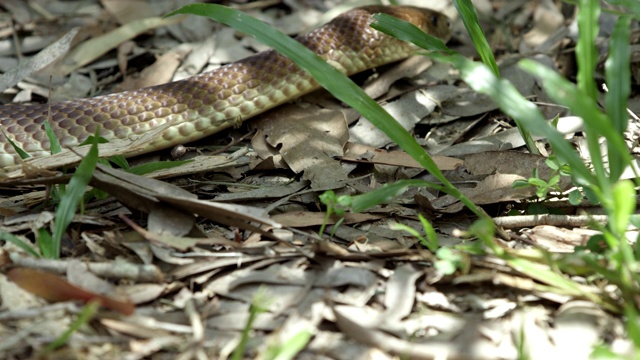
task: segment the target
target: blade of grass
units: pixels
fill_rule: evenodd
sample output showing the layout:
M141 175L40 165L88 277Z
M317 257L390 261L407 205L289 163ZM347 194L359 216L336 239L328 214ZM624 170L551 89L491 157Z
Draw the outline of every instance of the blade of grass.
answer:
M19 247L30 254L35 257L41 257L41 255L36 252L30 245L20 238L12 234L1 231L0 232L0 240L4 240L5 241L10 242Z
M412 24L384 14L375 15L376 22L371 25L374 28L391 35L399 39L410 42L426 50L443 53L456 58L460 56L446 47L444 43L438 39L426 34ZM513 117L518 129L530 152L535 154L539 153L534 141L528 128L528 122L521 121L519 117ZM437 60L439 56L444 56L438 53L431 53L431 57ZM494 72L490 77L497 77ZM463 62L459 58L457 62Z
M611 0L607 1L612 5L617 5L626 7L630 12L634 13L635 17L640 19L640 3L636 0Z
M180 166L189 163L193 162L195 160L183 160L179 161L161 161L153 162L129 168L127 172L138 175L142 175L154 172L156 171L168 169Z
M125 157L121 155L116 155L108 158L108 162L110 162L114 164L124 170L127 171L130 169L129 164Z
M620 311L615 308L604 299L596 293L585 291L583 286L551 270L545 265L532 262L524 259L513 258L508 260L508 264L514 269L526 275L531 278L550 286L548 290L555 293L581 297L591 300L595 303L614 311Z
M609 228L618 239L623 239L628 227L631 215L635 212L636 206L636 192L633 183L627 179L614 184L612 193L615 211L609 214L610 218L610 224ZM626 243L626 241L618 241L618 243Z
M425 231L425 235L428 243L429 244L428 248L434 252L438 250L434 250L440 246L438 236L434 227L422 214L418 214L418 218L422 225Z
M599 29L598 23L598 19L600 15L600 2L591 0L578 0L578 11L577 18L579 35L576 46L576 59L578 67L577 81L579 89L594 101L597 101L597 90L594 77L598 56L596 46L596 40Z
M578 69L577 74L577 87L583 95L595 103L598 95L594 76L598 58L597 50L595 46L599 29L598 19L601 13L600 2L589 0L579 0L577 10L578 38L576 46L576 60ZM607 193L609 192L607 184L606 171L599 141L599 127L593 127L590 123L585 122L584 127L584 132L590 157L600 188L603 193L605 198L610 198ZM556 94L561 92L555 90L546 90L547 94L555 93Z
M70 180L65 192L56 210L55 223L52 239L52 257L58 259L60 254L60 246L62 238L67 228L71 222L82 199L86 188L93 175L98 159L98 149L97 142L94 142L84 158L78 166L74 174Z
M631 83L630 60L631 55L630 50L630 25L632 18L628 16L622 16L617 21L612 34L609 49L609 55L605 65L605 74L608 91L605 95L606 110L612 121L617 132L621 133L626 130L629 117L627 111L627 99L629 98Z
M520 124L526 124L526 128L535 133L547 137L561 161L570 165L573 171L572 175L581 183L591 184L595 182L595 178L585 165L572 147L557 130L549 124L535 105L520 95L512 84L495 76L488 67L480 63L474 62L448 49L445 54L433 53L429 55L436 60L451 63L461 71L461 76L470 87L476 91L489 95L498 105L502 111L513 118ZM424 48L431 50L427 47L429 43L425 40L428 36L415 26L392 17L380 15L374 27L384 32Z
M292 336L284 343L276 347L268 348L264 357L266 360L286 360L295 359L297 354L301 352L309 342L313 334L311 331L303 329Z
M610 262L613 263L616 270L616 277L613 281L619 283L619 287L622 293L622 297L628 302L634 302L637 296L637 284L639 284L640 278L637 271L638 267L632 246L628 243L625 235L629 226L631 217L634 213L636 209L636 191L633 182L629 180L622 180L614 184L613 189L613 210L610 214L610 222L607 231L603 231L604 237L612 251Z
M267 295L267 289L261 286L254 294L250 305L248 318L242 332L240 341L233 353L232 352L231 360L239 360L245 358L245 352L246 352L254 322L260 314L268 311L268 304L270 303L270 299Z
M361 89L346 76L305 47L281 32L272 28L266 24L238 11L220 5L210 4L193 4L181 8L167 15L184 14L194 14L208 17L216 21L229 25L237 30L250 35L288 57L299 66L307 71L326 89L334 96L355 109L388 136L435 177L444 184L443 188L445 192L457 198L479 217L488 216L467 198L448 181L431 158L418 143L413 136L403 129L401 125Z
M587 138L594 143L588 145L598 182L591 184L598 186L602 192L609 194L611 182L615 182L616 178L609 179L603 165L598 142L599 136L606 138L610 150L609 157L614 157L616 162L623 168L631 164L631 158L623 138L615 129L608 116L601 111L595 101L573 84L554 71L541 64L531 60L525 59L520 62L521 67L542 80L543 87L548 95L557 103L566 106L576 115L581 117L584 121ZM612 197L606 195L600 198L604 201ZM574 171L573 164L570 164Z
M454 0L454 4L466 28L483 63L489 67L496 77L500 77L500 73L492 51L487 41L483 31L479 24L478 17L475 8L470 0Z
M578 11L577 15L578 29L578 42L576 45L576 61L578 65L577 82L577 87L580 92L573 92L568 96L585 96L595 103L598 99L598 93L594 76L598 59L596 44L599 29L598 18L600 15L600 1L578 0ZM608 200L610 197L605 167L599 140L600 134L600 128L593 127L591 123L585 121L584 128L584 132L591 161L598 181L599 191L603 193L601 197ZM554 92L558 92L556 88L547 88ZM609 147L613 144L608 144Z
M45 131L50 142L50 153L53 154L61 153L62 149L58 139L53 130L49 122L45 120L44 125Z
M36 243L41 253L43 258L58 258L56 255L55 246L50 233L46 228L41 228L37 230L36 237Z
M75 321L71 323L68 329L56 339L45 347L44 352L48 353L64 345L69 339L73 333L77 331L81 327L89 323L89 322L97 312L100 306L98 301L92 301L87 304L78 315Z
M400 180L393 183L386 184L378 189L351 197L351 202L350 207L353 212L362 212L379 204L388 203L398 196L405 192L408 188L413 186L418 187L430 187L437 190L444 191L443 186L422 180L414 179L410 179L408 180Z
M630 60L631 56L630 47L630 31L631 17L627 16L622 16L617 21L613 31L609 45L609 55L605 65L605 74L608 91L605 95L605 101L606 111L612 121L614 129L618 134L622 134L627 128L629 116L627 112L627 104L631 88L631 81ZM617 180L625 169L627 164L623 162L616 156L609 156L610 172L612 179ZM615 150L609 148L609 154L615 154Z
M629 337L633 342L636 349L640 349L640 314L637 307L636 307L631 303L626 303L625 306L625 311L627 327L627 330L629 334Z
M3 129L0 129L4 137L10 144L22 160L32 157L18 145L7 136Z

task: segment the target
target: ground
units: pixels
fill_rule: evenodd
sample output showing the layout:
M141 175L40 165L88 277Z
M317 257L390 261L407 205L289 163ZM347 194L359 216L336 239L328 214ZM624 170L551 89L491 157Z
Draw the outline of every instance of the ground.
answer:
M363 212L327 215L327 203L340 197L366 193L402 179L418 179L439 182L404 151L326 91L318 91L230 129L178 149L157 152L129 159L131 167L175 159L192 161L139 176L99 164L90 185L101 190L86 198L64 235L59 260L32 256L11 239L37 246L60 217L56 200L58 184L67 183L78 156L71 150L4 171L0 180L0 269L0 354L7 359L41 358L199 358L265 358L329 358L342 359L443 358L462 359L587 358L598 344L630 358L634 357L617 291L575 265L571 270L554 268L548 259L569 254L599 232L586 227L598 219L595 205L573 205L554 192L536 201L534 188L513 188L513 181L530 179L537 168L540 180L554 175L544 161L551 150L543 138L538 140L541 156L527 152L517 127L489 98L470 89L453 67L420 56L353 77L355 81L411 132L449 180L493 219L501 231L482 237L484 226L458 199L431 188L412 187ZM0 4L2 39L0 69L18 73L0 79L3 102L54 102L140 88L187 77L265 50L265 45L202 17L160 17L189 1L82 1L8 1ZM576 7L559 1L484 1L473 2L502 74L549 119L559 116L558 127L587 160L580 120L550 99L540 82L517 66L518 60L529 57L575 81ZM309 31L348 8L334 1L241 1L228 4L293 35ZM454 23L450 47L470 58L478 57L452 3L433 0L427 5L448 15ZM596 80L602 82L606 45L617 16L607 12L601 14ZM638 55L632 54L632 85L638 85ZM626 140L633 153L638 135L632 123ZM628 105L632 115L640 110L639 98L633 92ZM117 143L100 148L100 155L118 154ZM103 307L93 307L82 301L97 295ZM49 345L74 328L62 346ZM562 177L558 189L571 189L570 178ZM561 261L570 268L582 258L578 256ZM423 239L429 223L437 235ZM554 215L533 217L542 208ZM23 61L43 53L36 64ZM635 242L636 229L629 229L628 238ZM639 34L636 30L631 40L635 50ZM434 249L424 243L438 238Z

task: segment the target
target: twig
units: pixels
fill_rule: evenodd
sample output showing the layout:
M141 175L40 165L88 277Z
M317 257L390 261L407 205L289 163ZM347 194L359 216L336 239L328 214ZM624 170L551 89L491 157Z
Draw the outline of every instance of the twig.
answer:
M605 224L609 218L605 215L554 215L544 214L542 215L533 215L511 216L497 217L493 218L494 222L499 226L506 228L512 228L531 227L541 225L564 226L572 226L576 227L589 225L595 222L602 224Z
M101 263L89 262L85 263L89 271L100 277L119 279L130 279L139 282L158 282L163 281L164 277L159 268L154 265L137 264L120 261L112 261L110 262L99 262ZM61 274L65 274L71 261L36 258L24 256L14 252L9 254L11 261L18 266L42 270Z

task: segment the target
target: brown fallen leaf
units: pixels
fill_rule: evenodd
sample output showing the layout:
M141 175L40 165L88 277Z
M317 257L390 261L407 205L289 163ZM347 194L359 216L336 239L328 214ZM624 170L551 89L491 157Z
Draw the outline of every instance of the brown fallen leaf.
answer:
M184 251L199 244L218 245L222 245L233 248L237 248L241 245L232 241L221 238L194 238L182 236L178 236L168 233L157 234L152 231L147 231L125 216L121 215L120 218L148 241L165 246Z
M367 163L400 166L418 168L422 168L422 166L408 154L402 151L389 151L355 143L347 143L345 146L345 153L341 160L347 161ZM450 170L454 170L465 163L463 160L451 157L443 156L432 156L432 159L441 171Z
M303 179L311 181L311 187L315 189L340 187L347 177L339 162L333 158L343 156L343 148L348 138L348 130L346 118L342 111L324 109L311 105L304 107L293 105L282 107L268 113L258 120L255 125L258 130L251 142L262 159L266 159L279 153L290 169L297 173L304 172Z
M124 301L118 300L102 295L91 292L74 285L62 278L53 274L33 269L25 268L13 268L7 274L8 278L26 291L43 298L51 302L57 302L73 300L79 300L86 304L91 301L97 301L101 306L121 313L125 315L132 315L135 309L135 305L128 300Z
M299 227L318 226L324 223L329 224L334 224L341 218L337 216L334 216L329 219L326 219L326 213L322 212L296 211L273 215L270 219L284 226L294 227L298 228ZM372 214L352 213L346 213L343 219L343 224L351 224L382 219L384 216Z

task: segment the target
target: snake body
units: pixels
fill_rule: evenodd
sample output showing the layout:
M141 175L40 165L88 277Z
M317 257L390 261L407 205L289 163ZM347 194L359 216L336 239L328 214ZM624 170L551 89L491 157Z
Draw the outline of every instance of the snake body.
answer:
M49 155L49 142L42 123L49 121L62 147L74 147L100 129L101 136L107 139L132 139L162 125L166 126L153 141L124 155L132 156L189 142L205 137L317 89L319 85L308 73L297 67L290 59L269 50L205 73L183 80L137 90L51 104L11 104L0 107L0 169L19 163L18 157L5 135L33 157ZM416 49L411 45L370 28L371 14L386 13L412 23L431 35L444 39L450 36L449 18L437 12L410 6L369 6L354 9L340 15L327 24L296 39L345 74L349 75L406 58Z

